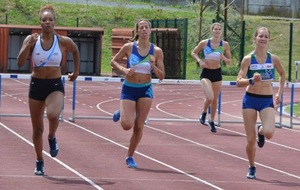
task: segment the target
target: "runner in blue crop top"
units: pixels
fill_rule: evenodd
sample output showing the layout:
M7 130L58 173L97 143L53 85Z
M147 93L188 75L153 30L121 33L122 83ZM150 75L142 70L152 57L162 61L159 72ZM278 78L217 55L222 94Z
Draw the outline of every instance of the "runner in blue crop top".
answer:
M207 124L210 125L211 132L216 132L214 121L216 115L217 109L218 97L221 90L222 78L221 64L222 60L228 66L231 62L231 52L230 47L228 42L221 39L222 31L222 25L219 23L213 23L210 29L212 37L208 39L201 40L191 53L192 57L196 60L198 65L202 70L200 76L200 83L205 95L203 110L199 120L201 124L206 124L206 119L207 112L209 107L211 107L211 116L209 121ZM200 59L199 54L201 53L203 59Z
M248 72L247 71L247 76L248 78L252 78L255 73L259 73L261 76L261 80L264 81L269 80L273 80L275 76L275 70L274 66L272 62L271 54L268 51L267 54L267 58L265 62L261 64L257 61L253 52L251 54L251 60Z
M151 43L149 51L147 55L145 56L140 55L137 49L137 45L136 42L133 42L131 54L127 63L127 68L132 68L137 73L147 74L151 74L152 69L151 64L149 58L151 55L154 56L154 45Z
M137 22L135 26L136 35L133 42L126 43L114 57L111 62L111 66L125 75L125 79L123 83L120 98L120 110L115 111L113 115L113 121L116 122L120 120L120 124L124 130L129 130L133 128L130 142L125 162L129 168L134 168L138 167L133 158L136 149L142 137L144 125L151 107L152 101L154 96L151 82L153 73L159 80L163 80L165 76L163 58L163 53L162 49L150 43L151 25L149 21L142 19ZM120 62L124 58L128 59L127 65L121 65Z
M255 47L254 51L245 56L242 60L239 73L237 77L237 87L247 87L242 102L242 112L247 141L246 148L246 153L248 158L249 166L246 176L249 179L256 179L256 166L255 161L256 149L256 145L261 148L265 145L265 138L270 139L272 138L275 130L275 113L273 99L273 87L272 82L275 77L275 69L279 75L279 85L277 93L275 96L275 102L277 105L280 103L284 87L285 77L285 71L278 56L274 55L267 51L270 38L270 31L265 27L260 27L255 30L253 37ZM261 121L261 124L257 124L258 117Z
M211 39L208 39L207 45L206 46L204 50L203 51L204 59L207 60L212 60L221 61L221 54L225 53L224 52L223 43L222 39L219 44L219 45L220 46L215 49L211 47Z

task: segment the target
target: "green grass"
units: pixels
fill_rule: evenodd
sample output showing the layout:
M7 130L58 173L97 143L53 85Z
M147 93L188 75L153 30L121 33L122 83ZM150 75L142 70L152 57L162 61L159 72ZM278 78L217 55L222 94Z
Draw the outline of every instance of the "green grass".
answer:
M293 109L293 115L297 116L298 118L300 115L300 104L294 104ZM290 112L291 106L289 105L290 106L286 106L284 111L289 114L290 114Z
M102 73L111 73L110 58L111 60L111 32L113 28L118 28L127 27L133 28L136 20L140 18L153 19L175 19L188 18L189 22L188 30L187 65L186 79L199 79L199 74L195 62L191 57L190 53L198 41L199 11L197 6L192 6L188 8L177 7L177 11L169 10L160 10L153 6L149 9L137 9L125 8L129 1L121 0L116 1L119 3L117 7L108 7L96 6L92 4L87 0L85 4L73 4L59 3L48 0L0 0L0 23L5 23L6 15L8 19L8 24L39 25L39 20L38 12L41 6L51 3L53 4L57 14L57 26L76 27L76 20L79 19L79 27L100 27L104 29L102 56L102 62L101 69ZM244 19L246 23L246 41L245 52L246 54L253 50L252 39L252 35L255 29L259 26L267 26L271 31L271 42L269 48L271 52L277 54L280 58L286 70L288 79L289 47L290 20L276 19L267 20L266 17L244 15ZM300 35L300 21L294 19L294 37L292 42L293 52L291 59L292 66L291 79L295 80L295 68L294 61L300 60L300 38L296 37ZM231 76L223 76L224 80L235 80L239 64L238 60L234 60L232 64L229 68L223 68L232 72ZM215 16L215 10L207 11L204 12L203 18L206 28L209 26ZM236 20L241 19L234 11L228 14ZM134 0L129 4L135 4L139 0Z

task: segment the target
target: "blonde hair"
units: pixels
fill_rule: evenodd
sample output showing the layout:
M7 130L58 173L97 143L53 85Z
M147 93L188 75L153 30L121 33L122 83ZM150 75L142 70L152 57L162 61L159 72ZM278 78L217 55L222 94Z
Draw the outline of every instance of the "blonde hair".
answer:
M222 30L223 28L223 27L220 23L216 22L212 24L210 28L211 33L212 32L215 26L220 26Z
M48 5L41 7L39 13L39 14L41 20L41 16L44 12L48 11L52 13L51 14L53 15L54 20L56 20L56 15L54 9L52 5Z

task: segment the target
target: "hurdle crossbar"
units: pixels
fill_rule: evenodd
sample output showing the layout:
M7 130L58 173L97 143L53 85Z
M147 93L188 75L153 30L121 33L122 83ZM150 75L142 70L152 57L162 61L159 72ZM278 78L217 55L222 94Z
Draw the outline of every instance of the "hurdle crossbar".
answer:
M75 114L76 106L76 81L86 81L109 82L123 82L125 78L112 77L90 76L80 76L73 82L72 109L72 116L68 119L71 121L75 121L75 118L86 119L84 118L91 119L111 119L110 117L100 116L81 116ZM282 121L282 102L280 108L280 121L275 125L282 126L292 128L293 125L300 125L300 123L293 122L294 97L294 87L300 87L300 83L287 82L285 86L291 88L291 93L290 114L289 116L290 120L289 124L284 124ZM169 84L187 84L185 85L192 84L200 84L200 80L194 80L172 79L165 79L162 81L158 79L152 79L152 84L162 84L160 85ZM2 103L2 93L1 95L2 87L2 79L10 78L13 79L30 79L32 75L24 74L0 74L0 90L1 88L0 95L0 110ZM242 121L228 120L222 120L220 116L221 114L221 105L222 97L221 99L222 91L219 95L218 108L218 119L217 123L221 126L221 123L242 123ZM182 122L199 122L195 119L170 119L152 118L148 118L149 121L172 121L177 122L175 121ZM1 113L0 117L27 117L31 114L9 114ZM232 86L236 85L236 81L222 81L222 85L227 86ZM63 104L60 120L64 120L64 106ZM65 79L69 76L65 75L62 75L62 80L65 85ZM273 85L274 87L281 85L277 82L274 82Z

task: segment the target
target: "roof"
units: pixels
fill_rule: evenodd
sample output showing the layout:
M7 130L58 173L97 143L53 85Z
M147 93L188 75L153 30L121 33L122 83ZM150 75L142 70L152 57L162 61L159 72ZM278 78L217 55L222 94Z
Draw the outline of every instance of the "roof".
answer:
M103 35L104 33L104 29L99 27L95 28L79 27L65 27L55 26L55 30L66 31L67 31L69 37L70 36L91 37L95 36L99 36L99 34ZM32 29L34 29L38 30L42 28L40 26L22 25L14 25L0 24L0 28L9 28L10 35L11 34L19 34L23 35L30 34Z

